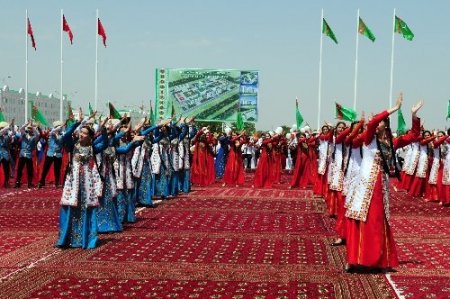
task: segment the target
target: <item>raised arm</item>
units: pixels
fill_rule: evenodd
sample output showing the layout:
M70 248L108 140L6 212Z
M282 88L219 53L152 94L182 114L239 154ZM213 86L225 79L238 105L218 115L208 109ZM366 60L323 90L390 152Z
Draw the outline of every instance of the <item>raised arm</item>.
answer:
M352 142L356 137L359 133L364 124L364 119L362 118L354 127L352 132L346 137L345 142L346 145L350 145Z

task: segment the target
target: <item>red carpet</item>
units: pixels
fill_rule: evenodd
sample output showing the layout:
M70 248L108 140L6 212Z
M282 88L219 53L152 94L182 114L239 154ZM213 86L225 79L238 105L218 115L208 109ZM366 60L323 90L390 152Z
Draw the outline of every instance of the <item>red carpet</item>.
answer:
M391 202L391 221L398 246L400 265L395 272L387 276L383 274L344 274L345 248L328 246L334 237L335 220L325 216L323 199L313 198L311 190L289 190L286 184L277 185L272 189L252 189L247 182L244 188L224 187L219 184L206 188L195 187L191 194L163 202L155 209L141 209L136 224L127 225L123 233L101 235L101 245L94 250L69 249L63 251L52 246L56 239L60 190L49 189L25 191L0 190L0 298L396 298L398 293L408 298L450 298L450 209L407 197L405 193L394 193ZM288 181L289 176L283 176L283 182Z

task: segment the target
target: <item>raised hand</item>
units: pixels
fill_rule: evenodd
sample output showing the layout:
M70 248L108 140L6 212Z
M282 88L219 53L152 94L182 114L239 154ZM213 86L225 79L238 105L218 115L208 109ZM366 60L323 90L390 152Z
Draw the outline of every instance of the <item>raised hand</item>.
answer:
M424 102L425 101L421 100L419 102L412 106L412 109L411 109L413 117L416 117L416 115L419 109L420 110L423 106Z
M391 114L400 109L402 105L403 101L403 95L401 92L397 98L396 103L393 107L388 110L387 110L389 114Z

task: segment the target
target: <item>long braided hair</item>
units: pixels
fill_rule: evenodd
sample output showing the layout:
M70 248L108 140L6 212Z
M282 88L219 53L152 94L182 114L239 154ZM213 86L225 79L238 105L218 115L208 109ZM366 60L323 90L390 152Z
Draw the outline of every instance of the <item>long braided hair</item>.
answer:
M377 135L376 138L377 148L380 154L381 160L382 158L382 165L384 172L388 174L391 177L395 177L399 180L401 180L400 175L400 171L398 168L396 155L393 142L393 137L392 132L390 126L390 121L389 117L386 118L382 120L385 124L385 131L389 142L391 153L391 157L390 161L387 160L379 139Z
M348 168L352 154L353 150L352 152L353 144L353 139L348 146L349 152L349 156L348 154L347 162L345 166L344 175L346 175L347 174ZM351 123L351 127L350 131L353 132L354 127L360 122L356 121ZM362 146L360 146L359 148L360 154L361 159L363 156ZM362 126L360 130L358 133L361 133L363 129Z

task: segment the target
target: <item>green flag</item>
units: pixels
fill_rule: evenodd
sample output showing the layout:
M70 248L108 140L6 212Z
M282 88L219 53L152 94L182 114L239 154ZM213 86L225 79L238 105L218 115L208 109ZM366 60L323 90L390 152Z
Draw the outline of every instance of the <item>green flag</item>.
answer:
M406 132L406 123L401 109L399 109L398 112L398 124L397 133L399 136L405 134Z
M46 127L50 126L49 125L47 120L40 110L33 104L32 107L32 119L37 122L41 124Z
M448 106L447 119L447 121L449 117L450 119L450 100L448 102Z
M236 127L238 131L242 131L244 128L244 121L242 115L240 111L238 111L236 121Z
M336 118L340 120L352 121L352 122L356 120L357 116L357 113L353 109L345 107L341 105L336 102Z
M90 101L89 103L89 108L88 106L89 111L89 115L91 115L95 112L94 111L92 107Z
M410 41L412 41L414 37L414 35L413 33L408 26L403 20L396 16L395 15L395 19L394 32L401 34L406 39Z
M109 102L109 105L110 117L114 119L120 119L122 118L121 114L117 111L111 102Z
M1 108L0 109L0 122L6 122L6 119Z
M298 99L296 99L296 124L298 129L300 129L301 126L304 120L299 110L298 105Z
M322 33L329 37L330 37L337 45L338 43L337 39L331 28L328 24L324 18L323 17Z
M373 42L374 42L376 38L375 37L373 33L371 31L365 24L361 18L359 18L359 24L358 31L361 35L365 36Z

